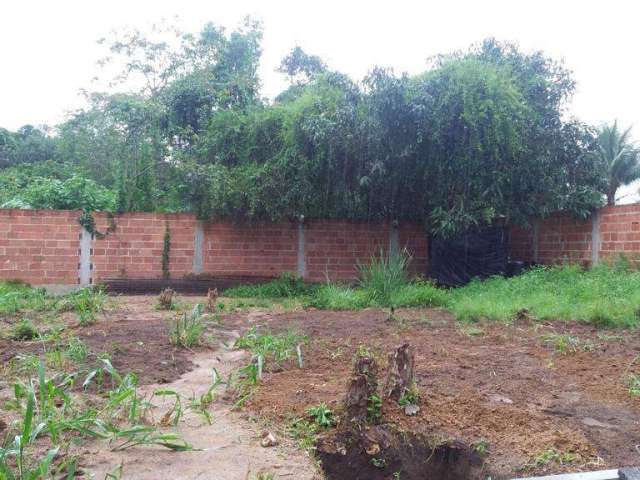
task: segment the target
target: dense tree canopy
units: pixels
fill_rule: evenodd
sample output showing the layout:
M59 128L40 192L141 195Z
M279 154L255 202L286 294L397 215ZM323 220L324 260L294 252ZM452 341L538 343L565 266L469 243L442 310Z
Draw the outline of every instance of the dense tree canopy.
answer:
M231 217L237 219L305 217L408 220L422 221L432 233L444 235L497 221L525 223L531 218L564 209L583 216L600 203L607 187L605 169L596 152L595 131L574 119L567 119L565 108L575 86L568 70L540 53L524 54L514 46L488 40L465 51L433 58L426 72L410 78L376 66L360 83L329 69L321 59L296 47L283 60L279 70L290 78L290 86L271 102L261 98L257 69L260 56L261 26L248 19L240 29L229 33L209 23L197 36L166 29L167 41L153 41L138 32L128 32L106 43L110 60L126 66L111 84L140 86L134 91L88 94L89 107L74 114L51 135L29 126L14 133L0 129L0 180L6 185L0 200L39 207L164 211L196 211L200 217ZM27 164L59 165L64 173L46 177Z

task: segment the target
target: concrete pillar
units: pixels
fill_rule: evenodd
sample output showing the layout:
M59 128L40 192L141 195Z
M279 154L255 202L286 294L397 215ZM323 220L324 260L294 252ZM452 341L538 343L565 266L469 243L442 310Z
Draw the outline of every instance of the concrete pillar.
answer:
M89 286L92 282L91 272L92 273L91 255L92 251L92 235L89 231L82 227L79 237L79 242L80 246L79 251L79 259L78 270L79 286L84 287Z
M304 219L300 218L298 223L297 232L297 237L298 241L297 248L297 275L302 279L306 278L307 273L306 268L305 240L305 230Z
M599 261L600 239L600 220L599 211L595 210L592 214L591 218L592 222L592 230L591 253L591 261L592 265L597 265Z
M194 249L192 269L192 273L197 274L203 273L204 269L204 228L203 221L197 219L194 232Z

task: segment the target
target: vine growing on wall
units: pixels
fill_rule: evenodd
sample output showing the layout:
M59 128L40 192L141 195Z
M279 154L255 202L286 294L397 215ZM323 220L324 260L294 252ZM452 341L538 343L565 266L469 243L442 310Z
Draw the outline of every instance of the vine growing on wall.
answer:
M84 210L78 218L78 223L86 230L93 235L98 239L103 239L110 233L114 232L116 229L115 219L112 213L107 213L107 218L108 226L106 232L101 232L97 230L95 219L91 211Z
M165 223L165 231L163 241L162 264L162 270L163 278L167 279L170 278L170 272L169 267L170 259L171 239L171 235L168 223Z

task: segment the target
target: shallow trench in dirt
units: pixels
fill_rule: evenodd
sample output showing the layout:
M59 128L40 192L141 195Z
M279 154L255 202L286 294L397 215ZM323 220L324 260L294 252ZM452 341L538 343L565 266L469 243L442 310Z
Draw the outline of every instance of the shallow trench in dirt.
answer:
M462 442L456 441L438 442L417 434L399 431L392 426L381 425L371 427L361 431L343 431L320 439L318 443L318 456L327 480L385 480L389 479L416 480L466 480L483 479L492 475L485 468L483 458Z

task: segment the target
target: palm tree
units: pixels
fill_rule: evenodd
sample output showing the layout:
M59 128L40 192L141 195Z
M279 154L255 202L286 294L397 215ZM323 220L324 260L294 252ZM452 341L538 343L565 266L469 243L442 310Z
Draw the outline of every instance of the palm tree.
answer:
M623 131L619 130L617 121L610 125L604 125L598 130L596 150L594 154L598 157L598 161L605 167L607 174L607 205L615 205L615 195L619 187L630 183L640 178L640 149L631 141L630 137L631 127Z

